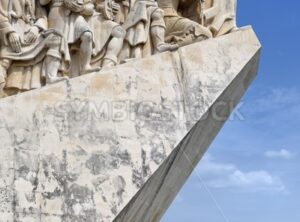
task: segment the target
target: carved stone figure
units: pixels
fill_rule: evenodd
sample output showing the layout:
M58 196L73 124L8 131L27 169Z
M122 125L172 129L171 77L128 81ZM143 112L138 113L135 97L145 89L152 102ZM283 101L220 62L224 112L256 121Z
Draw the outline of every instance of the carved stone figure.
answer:
M125 31L120 24L114 21L120 12L120 5L113 1L107 0L94 0L96 11L89 19L89 24L92 30L94 35L94 42L95 46L93 50L93 58L92 63L104 67L109 67L118 64L118 56L122 48L125 35Z
M7 11L4 10L4 7L0 7L0 33L8 33L13 31L13 30L9 22L7 14ZM3 66L4 65L0 65L0 98L4 96L4 92L3 91L4 88L6 83L7 71ZM1 43L2 45L4 41L1 37L0 47L1 49ZM5 61L0 61L0 63L3 63ZM3 2L2 2L1 6L3 6ZM3 37L3 35L0 36Z
M48 17L49 23L49 28L54 29L62 34L63 38L60 49L64 59L63 67L64 71L70 73L72 64L71 57L71 51L79 51L79 59L74 62L76 66L79 61L79 70L80 74L83 74L95 71L100 70L99 67L95 68L91 67L91 61L93 50L93 34L91 29L85 17L93 15L94 11L94 7L93 3L89 0L40 0L43 6L49 5L50 9Z
M1 41L0 58L0 74L1 92L4 87L9 91L14 90L21 91L40 87L43 85L42 76L46 77L46 83L52 83L63 79L57 76L58 64L60 59L58 46L60 41L60 36L52 30L47 30L47 18L45 9L42 8L37 0L21 0L17 1L7 0L1 0L0 21L0 37Z
M164 18L166 25L166 41L171 42L177 42L181 44L185 44L193 42L195 40L199 41L200 40L204 40L212 37L212 33L207 28L190 18L188 17L192 17L199 12L197 8L193 5L199 1L191 0L157 0L159 7L164 10Z
M118 24L122 25L124 24L126 19L127 19L130 9L130 7L132 3L130 0L115 0L117 4L118 3L120 7L120 8L119 12L115 15L115 19L114 19Z
M211 30L214 36L219 36L228 33L237 29L236 20L236 14L237 0L206 0L205 5L205 9L206 9L203 14L204 18L205 25Z
M158 7L156 1L152 0L137 0L131 8L127 18L124 24L124 28L126 29L126 37L125 39L129 46L129 58L140 58L144 57L164 51L176 49L178 46L165 43L165 32L166 28L164 20L164 14L163 10Z
M237 29L236 20L236 8L237 0L1 0L0 7L0 97L22 91L38 88L48 83L53 83L66 79L65 75L72 77L100 70L100 67L110 67L133 58L141 58L165 51L176 49L180 46L229 33Z

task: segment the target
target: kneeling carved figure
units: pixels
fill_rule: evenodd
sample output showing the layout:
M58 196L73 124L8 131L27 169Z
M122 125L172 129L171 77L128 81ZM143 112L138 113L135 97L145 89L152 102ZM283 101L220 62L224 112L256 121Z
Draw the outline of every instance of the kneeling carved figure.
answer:
M236 10L237 0L157 0L159 5L165 12L165 20L167 28L166 35L167 40L171 42L178 42L183 44L187 44L192 42L201 40L226 34L237 29L236 22Z
M191 7L196 1L192 0L158 0L159 7L163 9L165 14L166 32L166 40L169 42L175 42L183 44L187 44L192 42L196 40L204 40L212 37L212 34L209 29L205 27L198 22L191 19L189 17L191 13L187 13L184 11L190 11Z

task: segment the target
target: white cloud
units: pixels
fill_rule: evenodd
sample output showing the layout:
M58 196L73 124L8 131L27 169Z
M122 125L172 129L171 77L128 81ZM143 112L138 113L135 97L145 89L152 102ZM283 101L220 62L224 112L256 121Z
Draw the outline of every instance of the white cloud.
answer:
M284 109L286 111L287 107L298 106L300 101L300 90L297 88L266 88L262 90L261 89L261 94L258 99L251 103L252 107L251 111L260 112L272 112Z
M210 155L206 155L200 164L198 168L198 176L200 176L202 181L208 186L214 188L231 188L238 189L244 191L250 192L263 191L267 191L286 192L286 188L280 178L273 175L269 172L265 170L261 170L245 172L239 169L233 164L223 163L215 161Z
M270 158L276 158L289 159L293 159L295 156L295 154L290 152L290 151L283 149L279 151L272 151L270 150L265 152L265 157Z

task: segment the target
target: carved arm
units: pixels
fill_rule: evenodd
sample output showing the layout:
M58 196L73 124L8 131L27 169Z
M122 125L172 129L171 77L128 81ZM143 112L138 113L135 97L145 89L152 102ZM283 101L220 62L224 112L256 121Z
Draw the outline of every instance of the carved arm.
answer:
M46 9L41 6L47 4L52 0L40 0L40 2L36 7L36 21L34 25L35 26L39 28L39 30L41 30L43 31L48 29L48 22L47 13Z
M95 13L95 8L93 3L92 2L88 2L90 3L85 4L82 12L80 13L86 16L90 16L93 15L94 11Z
M77 1L71 0L65 0L64 2L67 9L68 9L73 12L78 13L82 15L89 16L93 15L94 11L94 3L93 5L92 1L84 2L79 4Z
M43 6L48 4L53 0L39 0L40 4Z
M213 3L212 7L209 8L204 11L204 16L206 20L208 20L212 19L219 14L220 9L220 5L218 1L216 0L214 0Z
M1 42L2 40L4 44L8 44L8 35L13 32L15 32L14 28L12 26L9 21L8 14L8 12L9 11L3 10L8 8L8 1L2 0L1 0L0 5L0 36Z

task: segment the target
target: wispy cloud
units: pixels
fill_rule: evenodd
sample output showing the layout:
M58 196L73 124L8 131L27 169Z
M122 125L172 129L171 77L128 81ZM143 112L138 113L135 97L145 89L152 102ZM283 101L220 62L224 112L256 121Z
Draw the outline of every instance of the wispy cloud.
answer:
M291 137L299 131L300 107L300 88L274 88L267 87L255 89L259 91L251 97L243 101L243 107L239 110L244 118L245 122L254 126L258 127L256 133L263 133L264 135L273 132L277 132L284 133L285 137ZM289 129L293 129L287 135L284 131ZM255 131L251 129L253 134ZM273 138L277 140L281 138ZM261 132L261 128L263 131Z
M241 170L234 164L218 162L215 160L208 154L205 157L200 164L198 168L199 175L200 175L207 186L214 188L231 188L238 189L242 191L251 192L263 191L280 192L287 192L285 185L283 183L279 177L273 175L269 172L265 170L258 170L246 172Z
M300 90L297 88L268 88L266 89L261 91L259 96L260 98L255 101L254 102L255 111L260 112L270 111L274 111L279 109L281 110L282 109L286 110L287 108L288 107L296 105L298 106L300 101Z
M266 151L264 155L265 155L265 157L273 159L275 158L288 159L286 160L290 159L293 159L296 155L296 154L289 151L285 149L280 149L282 150L276 151L272 150Z

